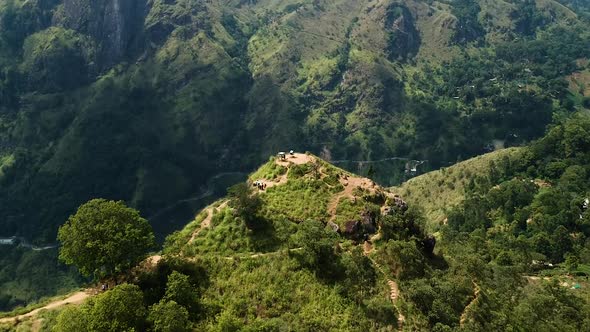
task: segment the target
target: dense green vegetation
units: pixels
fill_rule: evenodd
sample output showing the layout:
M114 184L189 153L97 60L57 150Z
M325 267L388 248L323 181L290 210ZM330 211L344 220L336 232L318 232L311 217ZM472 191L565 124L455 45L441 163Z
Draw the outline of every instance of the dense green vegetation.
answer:
M588 5L582 1L561 0L465 1L307 1L205 2L193 0L131 0L127 1L55 0L8 0L0 2L0 236L24 236L36 245L54 244L58 227L83 203L95 197L122 200L148 217L202 193L207 181L223 171L248 171L278 150L310 150L329 159L376 160L395 156L424 161L418 172L436 169L499 147L525 144L543 135L547 125L589 106L587 77L590 39ZM262 206L247 226L229 223L235 219L230 208L214 212L212 234L191 243L194 252L246 252L282 248L293 229L292 222L326 218L327 196L338 189L333 177L292 179L288 185L269 189L274 195L261 196ZM46 262L50 287L28 288L22 283L0 278L3 294L11 298L9 307L71 286L72 280L64 267L55 268L55 252ZM396 184L408 178L404 162L377 165L370 173L379 183ZM374 210L374 205L341 200L335 222L342 227L358 209ZM21 249L7 248L3 274L22 277L18 269ZM160 217L151 219L159 239L177 229L179 224ZM280 177L286 171L270 163L267 179ZM190 206L187 216L196 213L201 203ZM299 204L293 207L289 196L295 194ZM356 172L358 163L342 163Z
M509 255L510 261L526 261L531 259L554 263L562 263L568 259L585 264L589 263L588 258L587 237L589 232L587 214L588 204L584 202L588 197L588 149L590 142L587 136L590 126L590 120L586 114L578 114L571 119L551 129L544 138L532 144L521 158L514 161L501 164L492 164L486 177L475 177L467 187L465 201L449 213L448 228L444 236L455 237L462 233L473 233L477 230L489 230L502 244L503 250L510 250ZM580 261L580 255L585 258Z
M435 192L440 188L446 193L463 195L454 208L442 211L448 216L443 222L432 223L430 228L438 230L437 245L449 268L437 269L426 263L427 275L414 275L400 287L412 301L411 311L427 320L431 329L477 331L502 330L527 330L531 329L579 331L588 329L588 265L588 241L587 208L584 202L588 195L588 131L590 127L590 119L585 112L551 128L545 137L515 154L493 155L489 158L454 167L445 172L425 176L404 187L406 191L419 191L423 187ZM460 189L449 191L448 183L461 182ZM440 205L430 203L428 207L440 214ZM486 167L471 167L483 161L490 164ZM459 181L456 171L469 174ZM464 309L467 303L471 303L468 310Z
M582 331L590 328L590 311L588 274L590 264L588 186L590 182L590 117L587 112L580 112L565 120L556 122L544 137L525 147L476 159L466 164L479 167L457 167L445 172L472 171L458 190L464 198L445 211L448 220L439 224L427 220L428 212L417 203L403 208L384 192L371 192L372 184L352 190L355 199L340 200L340 212L349 219L365 220L368 211L379 210L380 204L392 204L390 212L375 215L377 227L365 239L353 240L343 230L336 232L325 223L331 216L316 213L305 192L313 189L315 202L331 201L347 189L339 181L349 181L354 175L312 158L303 165L291 164L282 172L287 181L263 190L254 190L250 184L234 186L227 198L210 206L183 230L168 236L162 261L153 268L141 268L125 277L129 282L97 296L79 307L67 307L48 322L56 331L83 330L110 331L133 328L143 330L273 331L282 329L368 331L390 330L427 331L551 330ZM253 174L258 178L272 178L278 161L272 159ZM439 183L439 174L435 175L430 186L447 188L446 179ZM284 191L290 192L289 205L279 204ZM438 209L438 205L427 205L427 209ZM434 237L425 230L436 229ZM211 218L209 225L203 225L206 218Z
M58 249L53 249L42 251L33 251L27 248L16 248L9 246L0 246L0 311L8 311L18 306L26 306L42 300L42 298L65 293L75 288L85 280L79 276L78 271L73 268L68 268L58 262Z
M465 198L465 190L472 180L482 174L488 174L492 165L509 163L513 160L520 158L525 149L521 147L519 148L513 148L503 149L476 157L463 162L415 177L404 183L401 186L392 188L393 191L400 194L410 205L419 205L423 207L428 221L428 229L436 231L438 226L444 223L450 209L462 203Z
M96 280L106 277L110 277L117 273L121 273L137 265L144 257L147 251L155 248L154 234L148 222L139 215L138 211L128 207L121 201L117 202L100 199L94 199L82 205L60 228L58 232L58 239L61 244L59 258L66 263L75 265L84 276L93 276Z
M496 139L512 146L540 136L554 113L565 113L582 104L584 99L570 97L563 77L578 69L574 60L588 56L588 36L583 15L574 19L558 11L553 13L529 1L517 1L504 9L511 17L472 1L453 1L448 8L436 3L384 3L371 9L354 2L313 4L290 1L280 4L263 2L241 6L204 4L186 0L174 2L150 1L145 18L132 8L142 1L132 1L120 8L121 23L110 21L107 3L13 0L4 2L1 9L0 99L0 158L12 161L2 165L0 198L5 235L24 234L45 243L53 240L58 225L80 204L94 197L123 199L149 216L171 203L190 196L218 170L250 169L264 156L289 146L327 153L335 159L377 159L396 155L426 161L424 171L484 152ZM455 35L441 51L458 54L446 63L420 56L420 49L431 49L428 27L424 25L423 12L454 15ZM403 166L398 169L374 174L386 184L403 180ZM494 25L507 20L512 23L512 29ZM337 16L340 23L331 27L327 23ZM502 28L502 39L491 39Z

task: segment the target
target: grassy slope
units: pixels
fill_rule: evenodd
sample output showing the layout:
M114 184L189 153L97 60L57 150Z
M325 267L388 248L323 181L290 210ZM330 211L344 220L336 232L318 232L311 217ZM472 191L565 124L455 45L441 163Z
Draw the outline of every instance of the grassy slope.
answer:
M233 169L256 163L260 155L273 151L286 142L300 142L294 132L283 128L311 128L307 134L325 131L324 121L332 123L333 135L326 135L334 146L343 145L345 138L360 142L358 150L367 150L376 145L366 143L366 129L396 127L402 120L396 105L386 110L380 104L385 91L393 91L384 83L403 78L399 72L399 64L386 59L387 38L383 32L384 12L390 1L361 2L356 0L311 2L295 0L267 1L243 4L239 1L209 3L190 14L184 7L189 1L158 1L162 11L154 7L145 24L146 28L161 21L172 25L175 29L165 41L153 44L153 55L130 66L122 65L105 75L98 81L82 89L54 95L33 94L23 97L25 108L18 120L1 131L0 136L10 132L17 142L26 146L28 155L9 163L0 162L0 180L12 164L35 171L14 181L22 185L14 191L21 194L22 209L10 210L6 215L27 214L27 228L18 224L20 232L46 230L33 235L51 242L57 225L78 205L87 199L98 196L127 200L149 216L150 210L187 197L222 163ZM451 59L459 53L459 46L449 46L455 20L448 4L434 1L431 6L422 1L403 1L415 17L422 42L417 58L437 63ZM502 28L512 24L506 17L508 2L481 1L484 12L491 13L494 24ZM297 95L307 93L315 100L308 108L297 108L292 100L283 99L284 95ZM243 36L233 32L221 19L226 14L234 15ZM288 205L288 187L281 198L277 190L276 211ZM272 77L271 88L249 89L267 77ZM63 41L65 51L69 51L75 38L71 36ZM113 129L114 125L103 119L113 119L113 124L125 124L124 128ZM220 159L240 150L239 158ZM44 44L32 38L29 42L41 49ZM301 207L315 200L317 196L304 196L307 200ZM67 31L54 31L58 37L68 37ZM337 66L340 60L347 65L344 72ZM347 210L349 204L344 200L339 211ZM25 59L13 58L0 61L19 62ZM142 103L128 105L130 100L142 100ZM231 49L244 46L242 54ZM29 201L39 202L37 206L29 207ZM1 151L3 155L13 155L13 151ZM347 42L351 44L347 54L344 47ZM390 139L384 146L402 139ZM92 180L62 181L69 178ZM389 131L382 136L395 137ZM120 169L112 170L112 165L120 165ZM14 202L6 199L5 207ZM28 188L34 188L33 199ZM30 52L38 57L44 53ZM237 134L235 128L245 129ZM390 101L402 99L392 96ZM14 196L11 189L6 196Z
M590 96L590 63L587 59L583 58L578 60L577 65L581 69L577 71L566 77L570 90L572 94L572 98L579 104L584 103L582 102Z
M310 164L292 165L287 168L277 165L273 157L263 165L249 177L250 181L265 179L279 181L281 177L286 177L285 182L270 188L258 194L262 201L262 207L259 212L259 218L270 225L260 233L248 230L240 219L234 215L233 209L224 204L228 199L222 199L204 209L182 230L171 236L168 242L168 253L181 252L190 256L211 253L217 255L229 255L237 253L257 253L289 248L288 238L297 230L297 223L308 220L327 222L332 217L328 210L328 203L345 190L340 183L338 177L345 174L350 177L355 175L317 159L321 175L317 179ZM360 198L368 193L358 189L354 195L359 197L354 204L343 196L336 207L337 216L333 220L341 226L347 221L359 219L363 211L368 208L380 208L376 205ZM191 243L190 239L211 212L211 227L204 227ZM378 186L377 190L384 190Z
M300 230L302 220L325 221L329 218L326 208L327 202L344 189L338 182L336 174L353 175L318 159L322 176L317 180L310 164L277 167L273 157L269 162L263 165L249 177L250 181L286 177L287 181L258 194L264 203L259 213L259 222L268 224L264 227L254 231L246 228L243 221L235 215L233 209L224 205L225 199L218 201L198 214L195 220L179 232L169 237L165 250L167 254L184 256L189 259L196 259L207 266L210 284L203 294L203 302L206 307L219 308L220 312L216 319L203 322L197 328L210 330L221 321L232 321L236 317L248 317L246 325L253 330L261 330L263 325L298 330L334 329L339 330L363 330L369 328L367 324L370 315L360 310L361 306L346 295L339 281L335 283L324 280L314 271L302 267L297 254L303 245L295 235ZM374 280L367 280L362 307L379 307L388 312L389 328L394 324L396 315L388 296L389 292L386 281L371 267L366 272L375 276ZM337 211L357 219L365 208L365 204L352 204L344 199ZM355 247L349 240L340 239L342 246L346 251L342 253L344 261L352 259L352 253L348 251ZM204 227L191 242L191 238L212 211L211 227ZM371 326L386 324L381 321Z
M446 215L446 210L459 204L464 198L464 193L465 187L475 176L487 174L491 161L498 161L507 156L510 158L517 158L522 150L519 148L509 148L496 151L464 161L450 167L424 174L408 181L404 183L400 186L391 188L392 191L398 193L410 204L418 204L424 208L431 227L444 222Z
M389 42L384 23L392 3L388 1L363 2L355 0L318 2L287 0L250 3L211 2L189 14L187 0L172 4L156 0L144 23L147 30L162 25L173 30L165 39L151 45L154 50L133 65L123 65L103 75L101 79L77 92L69 91L51 96L33 94L23 103L32 109L4 130L26 143L32 157L15 183L16 201L29 197L28 186L40 191L39 207L6 212L12 215L25 214L32 230L47 225L49 236L53 235L55 226L77 206L92 195L124 199L149 215L160 207L189 196L220 163L234 169L256 165L261 156L293 142L309 145L325 142L328 149L368 151L379 148L374 155L418 155L416 143L407 148L396 142L412 141L411 128L417 125L411 114L404 114L403 95L396 95L396 81L405 81L405 74L419 72L421 67L408 62L404 71L400 62L388 59ZM436 64L459 54L460 47L450 43L456 18L446 3L407 0L400 3L409 9L421 41L416 59ZM482 1L482 11L496 30L510 27L509 3ZM71 32L54 29L52 33L64 40L63 52L70 53L86 47ZM116 123L125 123L128 128L118 128L107 122L100 127L91 124L117 115ZM99 151L112 151L104 164L91 162ZM27 44L34 50L43 48L42 38L31 38ZM79 178L83 175L89 180L63 184L62 178ZM114 180L109 166L122 165ZM223 158L239 151L240 158ZM41 170L38 174L25 172L28 168ZM29 63L39 62L38 53ZM46 187L56 190L48 195ZM3 156L13 151L0 151ZM51 198L61 196L58 203Z

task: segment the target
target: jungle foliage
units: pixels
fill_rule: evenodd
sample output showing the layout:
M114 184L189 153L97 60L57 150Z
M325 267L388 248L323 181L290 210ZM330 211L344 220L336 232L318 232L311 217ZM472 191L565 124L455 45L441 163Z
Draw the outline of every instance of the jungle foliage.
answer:
M148 251L155 248L154 234L148 222L139 215L138 211L128 207L121 201L117 202L100 199L93 199L80 207L60 228L58 232L58 239L61 245L59 259L68 264L75 265L82 274L88 277L93 276L96 280L112 276L116 273L124 272L138 264L144 257Z
M154 223L161 239L178 225L150 217L180 201L205 193L207 180L224 171L249 171L270 155L286 149L308 150L336 160L377 160L396 156L424 162L417 173L443 167L501 146L523 145L544 135L546 126L590 105L585 79L589 58L588 7L584 1L559 0L529 1L382 1L269 1L214 3L191 0L112 1L68 0L5 0L0 5L0 236L23 236L40 245L53 243L60 225L83 203L98 196L121 201L139 210ZM267 204L274 209L259 211L261 229L290 229L290 219L322 217L324 186L317 181L304 192L294 184ZM236 242L229 244L210 238L197 246L227 250L229 246L251 248L279 247L275 238L241 236L251 231L248 227L223 225L216 236L232 235ZM56 278L55 287L41 287L43 295L23 286L5 287L13 304L40 297L73 282L71 276L59 282L58 275L69 275L65 268L47 267ZM397 184L409 177L403 166L374 168L372 176L383 184ZM320 204L305 211L305 218L287 213L288 193L299 192L307 201ZM281 223L270 223L267 213L281 209ZM19 262L9 261L6 275L24 275L14 271ZM223 211L214 221L236 218ZM283 173L276 168L270 178Z
M438 225L434 235L429 234L427 212L417 204L376 217L380 235L371 239L371 249L364 248L363 241L351 240L321 222L325 217L296 207L308 205L308 195L299 193L311 188L316 201L324 200L341 191L322 190L311 164L290 167L285 175L289 181L260 193L243 186L234 187L227 206L220 200L208 209L217 209L208 228L191 238L204 218L200 216L183 230L168 236L163 260L152 269L139 269L129 281L93 298L83 305L64 309L48 322L56 331L79 330L107 331L130 329L155 331L198 330L216 331L239 330L248 331L293 329L312 330L380 331L398 328L400 311L405 318L402 328L415 331L545 330L581 331L590 328L587 276L590 272L588 185L590 181L590 115L582 112L554 124L544 137L523 148L518 155L494 154L488 167L470 177L462 190L465 199L448 211L447 221ZM366 205L347 206L349 218L362 218ZM322 174L348 174L326 163L322 163ZM267 164L254 173L262 178L276 170ZM279 205L282 190L289 190L291 199L288 205ZM369 202L378 200L359 189L355 193ZM393 301L390 285L394 280L400 291ZM255 201L257 209L244 211ZM330 184L329 175L319 181ZM263 223L265 227L252 227L252 223Z

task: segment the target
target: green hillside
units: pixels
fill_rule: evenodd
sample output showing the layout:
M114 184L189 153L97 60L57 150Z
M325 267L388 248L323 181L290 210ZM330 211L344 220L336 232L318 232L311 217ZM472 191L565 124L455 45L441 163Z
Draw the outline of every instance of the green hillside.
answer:
M248 181L229 188L228 196L203 209L187 227L167 237L162 256L152 256L156 263L144 263L130 273L116 277L120 285L94 296L82 305L64 307L19 321L12 320L5 324L7 331L29 329L36 324L53 331L94 330L121 328L155 331L171 329L185 331L281 331L290 329L308 331L433 331L548 330L581 331L590 327L590 285L586 279L590 266L588 189L589 179L590 116L584 111L553 126L544 137L523 148L502 150L414 179L402 187L415 202L395 194L396 188L388 190L367 179L333 166L311 154L296 153L285 158L273 157L250 176ZM434 223L427 215L443 210L448 219L437 227L436 237L424 231ZM427 200L422 207L418 196L429 194L450 198L447 207ZM447 188L451 183L458 183L455 189ZM466 172L464 180L455 177Z
M290 147L312 151L335 159L376 160L393 156L426 161L423 172L483 153L495 143L512 147L540 136L554 114L561 116L587 104L577 84L570 95L565 77L582 69L589 54L586 10L582 5L549 1L380 1L368 3L357 1L297 1L219 2L136 0L115 6L115 1L8 0L0 8L1 33L0 38L0 156L11 163L2 163L0 203L4 236L23 235L47 243L53 240L57 226L81 203L95 196L123 199L150 215L177 201L196 195L195 191L219 172L249 170L269 155ZM381 183L397 184L403 179L403 167L375 175Z
M377 219L382 209L395 203L395 196L369 179L360 177L333 166L310 154L296 154L283 161L274 157L249 177L249 183L259 182L266 185L266 189L260 190L254 186L256 194L256 209L244 211L244 224L235 221L236 213L231 200L223 199L213 204L199 213L194 221L190 223L181 231L169 236L165 245L165 252L193 256L198 256L205 253L228 254L242 253L254 255L270 251L288 250L290 243L288 239L297 229L298 224L308 221L320 221L324 224L330 224L351 239L359 240L376 233ZM250 192L250 188L239 186L240 190Z
M447 218L448 211L463 202L469 186L473 186L476 179L483 174L488 174L493 168L504 167L521 158L523 153L523 148L508 148L485 154L437 171L433 171L416 177L409 180L398 187L389 188L392 192L399 193L409 204L417 204L423 207L431 228L443 224Z
M156 229L159 240L178 229L203 207L223 195L219 187L250 171L279 151L310 151L328 161L347 161L348 171L356 171L376 160L420 161L419 174L438 169L502 147L522 146L543 136L547 128L588 107L587 74L590 55L590 9L586 1L560 0L372 0L273 0L245 1L153 0L0 0L0 238L18 236L41 247L54 245L57 229L80 204L97 197L120 200L141 211ZM6 310L70 288L81 281L74 272L57 263L55 250L42 253L6 246L0 273L0 310ZM343 226L361 208L348 198L330 205L339 188L333 174L326 174L327 183L312 180L313 189L299 192L309 179L305 178L269 189L277 194L264 204L266 215L276 214L286 222L317 219ZM184 249L192 253L235 250L229 244L214 240L229 235L245 253L286 247L280 240L261 235L255 240L244 237L246 230L221 226L214 238L197 239ZM369 169L374 180L384 186L398 185L410 176L401 162ZM428 217L440 224L441 207L435 202L424 202ZM35 262L46 279L30 273L28 259ZM298 192L299 205L290 209L291 193ZM382 198L362 208L377 210ZM218 219L229 212L220 207ZM271 173L281 176L282 169L271 169ZM405 192L413 203L414 194Z

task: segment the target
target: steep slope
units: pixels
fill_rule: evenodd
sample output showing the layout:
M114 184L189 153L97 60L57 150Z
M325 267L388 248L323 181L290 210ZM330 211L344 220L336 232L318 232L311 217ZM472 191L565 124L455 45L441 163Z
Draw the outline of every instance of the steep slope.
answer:
M566 112L567 93L555 82L577 69L574 60L588 55L586 34L579 27L584 20L553 1L535 3L469 2L376 1L368 4L360 1L201 2L192 0L106 1L9 0L1 6L2 50L0 156L12 163L2 165L0 197L5 235L22 234L51 243L56 227L79 203L96 196L125 199L149 215L173 202L196 195L194 191L219 171L250 169L264 157L298 141L298 147L340 159L372 160L393 156L429 161L424 169L437 168L450 162L484 152L494 138L515 145L540 135L554 111ZM571 50L548 62L538 55L537 43L551 51L564 49L557 41L566 41ZM376 175L383 182L400 181L403 168ZM493 50L500 52L493 68L480 60ZM462 72L457 69L478 66L480 71ZM514 64L528 56L528 67ZM519 49L519 54L506 54L506 49ZM528 89L519 88L526 79ZM503 79L491 82L500 73ZM482 92L469 91L471 85Z
M444 224L449 210L463 202L469 186L474 184L479 178L492 172L498 172L497 168L516 162L522 157L523 148L510 148L496 151L473 158L442 169L424 174L411 179L399 186L390 188L390 190L399 193L410 204L417 204L423 207L431 227Z
M492 150L494 141L506 146L520 145L542 135L547 124L589 104L576 84L570 94L565 77L585 70L583 58L589 58L588 8L582 3L571 1L428 1L286 0L282 1L114 0L5 0L0 5L0 236L23 236L40 245L53 244L57 227L82 203L96 196L124 200L148 216L162 238L212 199L208 181L228 172L251 170L269 155L287 148L309 150L328 159L370 161L394 157L425 161L420 171L427 171ZM397 165L373 175L378 182L391 186L405 178L404 167ZM55 258L47 260L54 270Z
M590 308L588 300L590 285L586 279L590 262L590 209L588 205L590 118L587 112L580 112L552 127L544 137L523 148L500 150L412 180L401 189L388 190L367 179L338 168L311 154L287 154L286 158L273 157L242 183L230 188L228 196L205 208L184 229L169 236L155 267L125 277L145 300L143 314L132 321L147 330L155 328L154 316L159 306L173 299L180 307L168 314L186 309L185 327L196 330L331 330L478 331L543 329L586 330ZM123 285L96 297L89 303L67 309L46 323L58 332L65 331L75 323L82 330L97 318L88 314L93 308L114 305L110 295L130 286ZM438 225L436 238L424 232L430 222L421 212L440 212L441 204L430 201L422 208L417 197L427 197L422 191L452 198L444 211L449 221ZM408 189L416 202L407 204L394 190ZM112 323L125 324L125 317L116 317ZM448 189L448 183L457 183L457 189ZM463 181L456 176L465 174Z
M230 226L234 209L226 200L218 201L198 214L195 220L181 231L170 236L167 241L167 248L176 252L192 255L210 252L221 253L252 253L270 250L276 251L284 246L285 232L292 230L293 223L299 223L309 220L322 222L348 237L358 241L376 233L378 216L384 211L392 210L389 206L402 201L397 196L369 179L360 177L333 166L312 155L295 153L284 160L273 158L250 176L249 181L260 200L261 210L255 212L261 218L244 227ZM253 238L243 236L250 234Z

